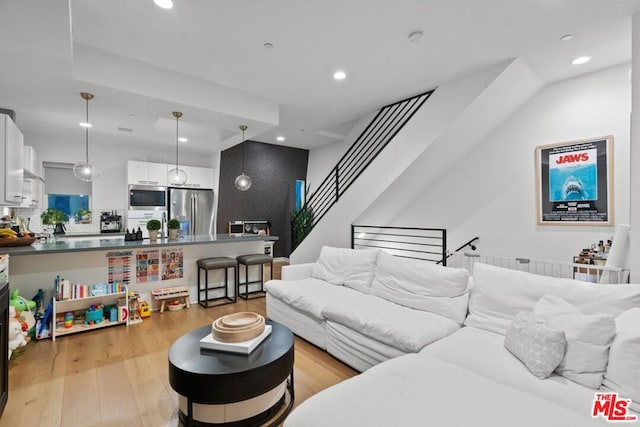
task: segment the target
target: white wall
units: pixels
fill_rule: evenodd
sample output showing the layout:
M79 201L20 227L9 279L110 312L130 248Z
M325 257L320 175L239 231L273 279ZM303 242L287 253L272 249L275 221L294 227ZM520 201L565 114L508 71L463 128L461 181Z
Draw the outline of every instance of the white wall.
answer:
M151 148L134 143L126 144L102 140L99 135L95 136L90 135L89 150L90 162L96 164L101 170L101 176L93 182L91 207L95 210L127 210L127 160L135 160L166 163L175 162L175 147L167 146L160 146ZM74 141L66 141L52 140L44 136L26 134L25 139L25 145L33 146L42 161L74 163L85 158L84 138ZM216 168L216 181L219 174L217 173L219 153L207 154L186 152L183 148L180 152L180 164L204 167Z
M632 103L631 143L630 158L631 163L637 166L631 170L630 198L631 202L630 214L631 234L630 268L633 282L640 283L640 230L637 229L640 227L640 166L640 123L640 14L635 14L632 20Z
M614 135L614 151L615 223L630 223L630 164L629 160L630 96L629 65L622 65L584 76L546 86L474 148L469 151L403 209L391 223L398 226L443 227L448 229L449 247L453 249L475 236L480 236L479 252L492 255L515 256L557 261L569 261L584 247L613 235L613 227L581 226L538 226L536 215L535 176L535 147L539 145L607 135Z
M411 166L413 170L424 171L427 166L436 167L448 161L446 142L458 134L460 146L476 143L479 135L486 134L507 115L526 100L538 85L537 80L533 78L529 69L518 61L507 61L450 81L440 86L422 107L353 184L341 197L338 203L325 215L312 232L290 256L292 264L316 260L320 249L324 245L347 247L350 241L350 225L393 183ZM424 156L425 151L429 151L432 145L439 145L445 159L438 157L429 158ZM404 206L413 198L413 193L405 193L401 201ZM506 98L510 98L511 110L498 103ZM476 130L475 137L466 138L469 128ZM429 164L415 164L418 158L425 160ZM505 90L514 94L505 98ZM497 105L488 109L487 105ZM518 81L519 85L512 83Z
M345 139L341 141L315 148L310 150L308 160L306 184L310 186L310 192L315 191L335 166L341 158L375 116L376 112L373 112L357 120Z

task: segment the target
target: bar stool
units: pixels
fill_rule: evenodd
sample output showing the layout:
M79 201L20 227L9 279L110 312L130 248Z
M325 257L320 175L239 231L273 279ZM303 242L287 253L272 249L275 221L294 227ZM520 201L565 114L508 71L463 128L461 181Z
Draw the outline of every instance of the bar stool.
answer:
M229 286L229 280L228 268L234 268L233 275L235 281L237 274L237 269L236 260L229 257L216 257L212 258L199 259L197 262L198 270L198 303L203 307L207 308L236 302L235 293L232 298L229 295L228 284ZM209 287L208 275L210 270L218 270L224 268L225 276L224 285ZM214 291L220 289L224 289L224 295L215 297L209 298L209 291ZM205 270L205 279L204 288L201 287L201 282L200 278L201 270ZM221 303L213 303L224 299L225 301Z
M270 279L273 279L273 258L271 255L259 254L249 254L243 255L237 257L238 266L236 284L236 292L238 296L246 300L249 299L249 295L257 295L254 297L263 297L266 295L264 289L264 264L270 264ZM260 265L260 280L249 282L248 270L250 265ZM245 270L245 282L240 284L240 266L244 264ZM260 289L255 291L249 291L249 285L259 283L260 283ZM245 284L245 291L243 296L240 292L240 286Z

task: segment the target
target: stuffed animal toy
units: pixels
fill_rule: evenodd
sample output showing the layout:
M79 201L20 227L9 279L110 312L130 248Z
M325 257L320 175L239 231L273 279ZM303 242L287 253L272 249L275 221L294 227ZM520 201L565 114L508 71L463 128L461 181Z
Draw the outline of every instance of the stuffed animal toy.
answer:
M16 317L16 312L15 307L11 306L9 308L8 342L9 346L8 357L10 358L14 349L22 347L27 345L27 332L23 331L20 322Z
M36 307L36 303L33 301L28 301L19 295L19 289L15 289L11 294L9 305L13 306L17 309L23 312L30 311Z
M19 295L19 289L15 289L11 294L9 305L15 308L16 312L16 318L21 321L22 326L23 330L28 332L34 327L36 322L33 314L32 309L36 307L36 303L33 301L28 301L24 298ZM33 331L33 332L35 336L35 331Z

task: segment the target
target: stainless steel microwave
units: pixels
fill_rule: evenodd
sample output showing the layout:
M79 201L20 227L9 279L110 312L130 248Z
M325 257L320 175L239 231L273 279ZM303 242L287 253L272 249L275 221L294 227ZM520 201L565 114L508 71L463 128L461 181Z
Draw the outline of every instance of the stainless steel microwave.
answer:
M129 185L128 201L130 210L167 210L167 187L161 187L137 185Z

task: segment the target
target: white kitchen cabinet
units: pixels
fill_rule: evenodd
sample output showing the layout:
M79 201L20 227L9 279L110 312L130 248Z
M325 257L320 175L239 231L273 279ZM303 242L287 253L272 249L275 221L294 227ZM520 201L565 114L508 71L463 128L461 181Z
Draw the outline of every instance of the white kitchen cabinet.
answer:
M20 207L31 208L40 208L43 195L43 191L44 183L38 180L26 180L23 181L22 202Z
M12 205L19 206L22 202L23 178L23 135L9 116L5 114L0 114L0 150L3 154L4 159L0 161L0 205Z
M168 179L168 172L175 168L175 164L156 163L137 161L128 161L128 183L131 184L161 186L169 186ZM183 165L179 165L180 169L184 170L187 176L187 181L181 185L175 185L176 187L191 188L213 189L215 181L215 169Z
M128 184L135 184L159 186L167 186L167 164L161 163L156 163L137 161L128 161L128 165L127 169L128 173Z
M214 189L214 169L210 168L194 167L190 167L190 177L188 172L188 178L187 182L190 187L193 188Z
M37 152L30 146L23 146L23 175L22 198L21 207L30 208L39 208L41 205L41 201L43 186L43 167Z
M168 169L167 164L161 163L147 163L148 167L148 177L149 185L163 186L167 186L167 177Z
M44 194L44 182L40 181L31 181L31 208L41 208L43 200Z
M147 162L135 161L128 161L127 170L128 184L148 184L148 169Z
M191 188L214 189L214 173L215 169L191 166L180 165L180 169L184 170L187 176L186 184L179 185L175 185L176 187Z
M25 145L23 148L23 180L43 180L43 168L42 163L38 154L33 148L33 147Z

